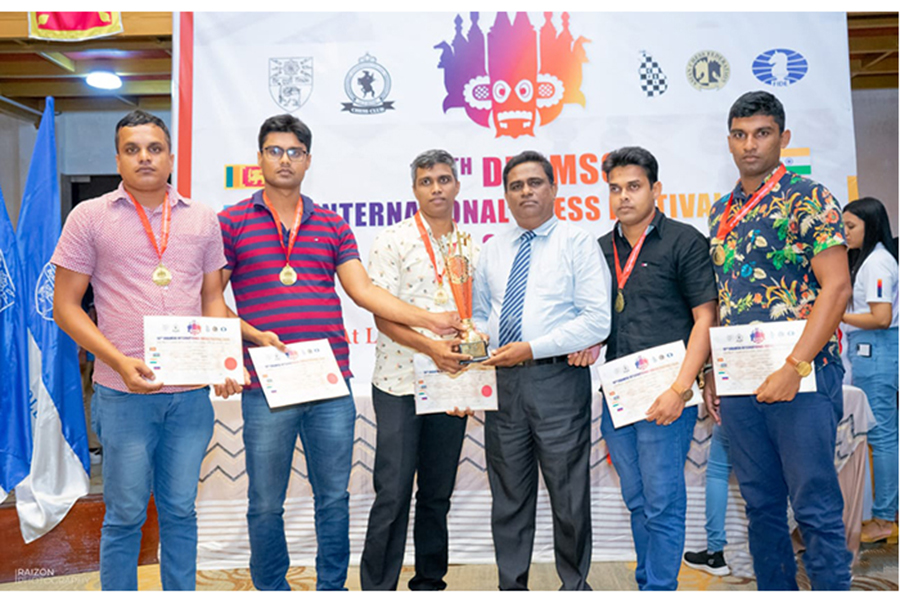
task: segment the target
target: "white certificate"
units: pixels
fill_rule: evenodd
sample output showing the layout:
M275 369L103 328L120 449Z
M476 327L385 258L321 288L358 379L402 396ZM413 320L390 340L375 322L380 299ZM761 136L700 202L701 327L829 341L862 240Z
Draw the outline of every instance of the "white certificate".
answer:
M710 336L717 394L721 396L738 395L752 395L768 376L782 367L799 339L806 324L806 320L796 320L710 328ZM799 392L816 392L816 379L814 371L810 376L802 377Z
M254 347L248 349L261 386L270 408L274 408L313 401L346 396L349 392L328 340L320 339L311 341L286 344L287 352L282 352L272 346Z
M679 340L635 353L607 362L598 368L609 413L616 428L646 419L646 412L659 396L672 386L678 375L686 353L684 342ZM700 391L696 383L692 384L693 396L686 406L694 406L701 402Z
M488 367L474 363L459 373L453 374L440 371L429 356L417 352L414 356L415 378L415 392L416 414L442 413L457 408L462 409L469 408L475 410L497 410L497 396L496 371L494 367Z
M227 318L168 316L144 316L144 360L156 376L155 382L161 382L167 385L203 385L224 383L227 377L243 384L243 360L239 318Z

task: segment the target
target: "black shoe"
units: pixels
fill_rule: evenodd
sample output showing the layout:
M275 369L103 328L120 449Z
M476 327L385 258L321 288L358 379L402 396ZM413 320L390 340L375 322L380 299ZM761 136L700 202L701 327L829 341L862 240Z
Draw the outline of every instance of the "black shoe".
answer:
M725 576L730 574L730 570L724 559L723 551L711 553L705 550L701 552L685 552L683 563L689 567L719 576Z

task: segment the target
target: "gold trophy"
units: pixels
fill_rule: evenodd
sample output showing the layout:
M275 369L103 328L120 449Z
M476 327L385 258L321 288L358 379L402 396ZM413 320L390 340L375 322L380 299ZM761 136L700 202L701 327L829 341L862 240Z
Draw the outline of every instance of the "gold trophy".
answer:
M455 244L448 244L449 249L442 244L441 249L445 265L445 269L452 294L465 330L459 348L459 353L471 356L471 360L466 362L477 362L485 360L489 357L487 345L475 328L472 318L473 253L474 249L470 235L461 233L457 227Z

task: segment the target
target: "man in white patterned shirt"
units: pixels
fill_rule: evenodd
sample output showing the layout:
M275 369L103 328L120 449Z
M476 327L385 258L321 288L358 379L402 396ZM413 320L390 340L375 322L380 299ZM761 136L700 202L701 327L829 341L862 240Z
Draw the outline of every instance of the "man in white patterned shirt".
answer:
M460 408L449 414L415 415L413 353L420 352L429 355L441 370L454 373L461 369L460 361L471 357L456 352L457 339L442 339L428 330L411 328L375 317L379 332L372 392L377 425L374 483L376 498L371 510L360 568L362 590L396 590L403 561L414 477L418 485L414 531L416 574L408 584L411 590L442 590L447 586L443 579L448 567L447 517L469 410ZM443 253L459 238L453 220L454 202L460 188L454 158L444 150L429 150L419 155L411 165L413 192L420 206L417 214L380 232L372 247L368 272L373 282L405 302L434 313L455 309Z

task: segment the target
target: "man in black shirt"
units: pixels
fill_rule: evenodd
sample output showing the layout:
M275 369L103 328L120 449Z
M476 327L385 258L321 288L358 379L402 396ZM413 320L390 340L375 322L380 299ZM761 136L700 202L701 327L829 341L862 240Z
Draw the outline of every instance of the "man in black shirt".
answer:
M612 209L618 220L611 232L598 239L616 284L611 333L607 341L606 361L682 339L686 346L686 356L671 387L661 394L646 413L646 420L615 428L605 401L600 429L621 482L623 499L631 513L631 523L637 557L636 580L640 590L675 590L685 536L686 489L683 470L697 416L697 406L684 407L691 398L691 388L709 354L709 327L715 323L717 290L706 238L691 226L667 219L655 206L663 185L657 180L658 164L651 153L640 147L625 147L610 153L602 165L608 181Z

